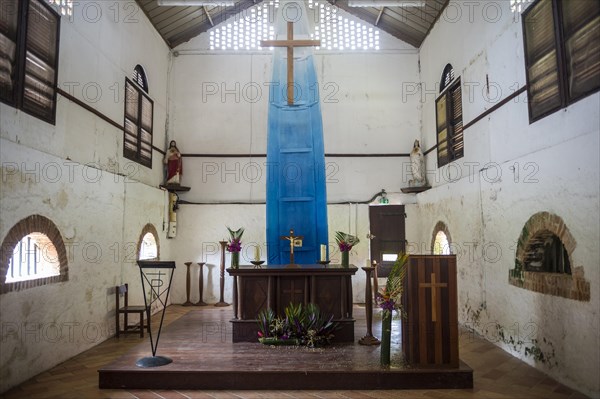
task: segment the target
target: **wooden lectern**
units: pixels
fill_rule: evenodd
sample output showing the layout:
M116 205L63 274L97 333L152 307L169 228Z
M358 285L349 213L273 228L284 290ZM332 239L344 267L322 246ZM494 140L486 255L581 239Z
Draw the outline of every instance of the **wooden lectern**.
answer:
M410 255L407 266L407 272L404 282L403 304L408 317L402 324L402 343L407 362L413 365L424 367L459 368L458 343L457 272L455 255Z

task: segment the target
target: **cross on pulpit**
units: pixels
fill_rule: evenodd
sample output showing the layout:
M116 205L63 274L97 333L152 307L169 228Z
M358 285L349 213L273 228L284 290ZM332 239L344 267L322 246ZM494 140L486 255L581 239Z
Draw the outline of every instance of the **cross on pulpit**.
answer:
M302 245L301 240L305 237L303 236L295 236L294 234L294 230L290 228L290 232L289 236L280 236L280 239L285 240L289 240L290 242L290 265L294 265L295 264L294 257L294 247L296 246L300 246Z
M431 273L431 278L430 283L420 283L419 288L431 288L431 300L432 312L431 321L436 323L437 319L437 290L441 288L447 288L447 283L436 283L436 277L435 273Z
M321 40L293 40L293 22L289 21L287 23L287 40L265 40L261 41L261 47L287 47L287 101L288 105L294 105L294 47L300 47L321 46Z

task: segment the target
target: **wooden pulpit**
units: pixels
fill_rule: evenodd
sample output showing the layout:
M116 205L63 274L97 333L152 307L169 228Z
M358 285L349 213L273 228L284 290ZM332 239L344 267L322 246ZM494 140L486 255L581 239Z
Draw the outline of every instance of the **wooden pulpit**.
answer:
M403 304L408 317L402 322L402 346L406 359L410 364L422 367L440 367L459 368L458 345L458 319L456 255L410 255L407 265L407 271L404 284Z

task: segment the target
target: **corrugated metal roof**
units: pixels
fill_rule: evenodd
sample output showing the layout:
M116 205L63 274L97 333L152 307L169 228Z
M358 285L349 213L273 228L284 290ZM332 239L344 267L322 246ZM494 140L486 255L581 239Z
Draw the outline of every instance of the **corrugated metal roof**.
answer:
M157 0L136 0L157 30L171 48L183 43L191 39L250 7L263 2L259 0L236 0L235 5L230 7L216 6L159 6ZM397 38L416 47L420 46L431 28L447 4L449 0L421 0L425 3L423 7L349 7L348 1L338 0L328 0L328 2L369 23Z

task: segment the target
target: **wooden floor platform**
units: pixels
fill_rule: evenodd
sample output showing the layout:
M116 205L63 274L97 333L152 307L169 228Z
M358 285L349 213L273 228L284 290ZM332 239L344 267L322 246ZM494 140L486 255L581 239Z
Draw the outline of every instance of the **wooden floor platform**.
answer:
M117 360L99 370L99 389L173 389L258 390L275 389L279 390L314 389L423 389L454 388L461 389L473 387L473 371L463 362L458 369L416 369L404 364L401 356L400 327L399 322L395 320L392 339L392 367L382 368L379 364L380 347L355 344L336 344L326 348L270 347L255 343L232 343L232 332L230 320L233 312L230 308L213 309L190 312L165 328L160 337L157 355L170 357L174 362L165 366L152 368L140 368L135 365L136 361L151 354L149 342L139 345ZM354 314L356 319L355 336L360 337L365 334L364 307L355 307ZM374 335L379 336L381 318L374 316Z

